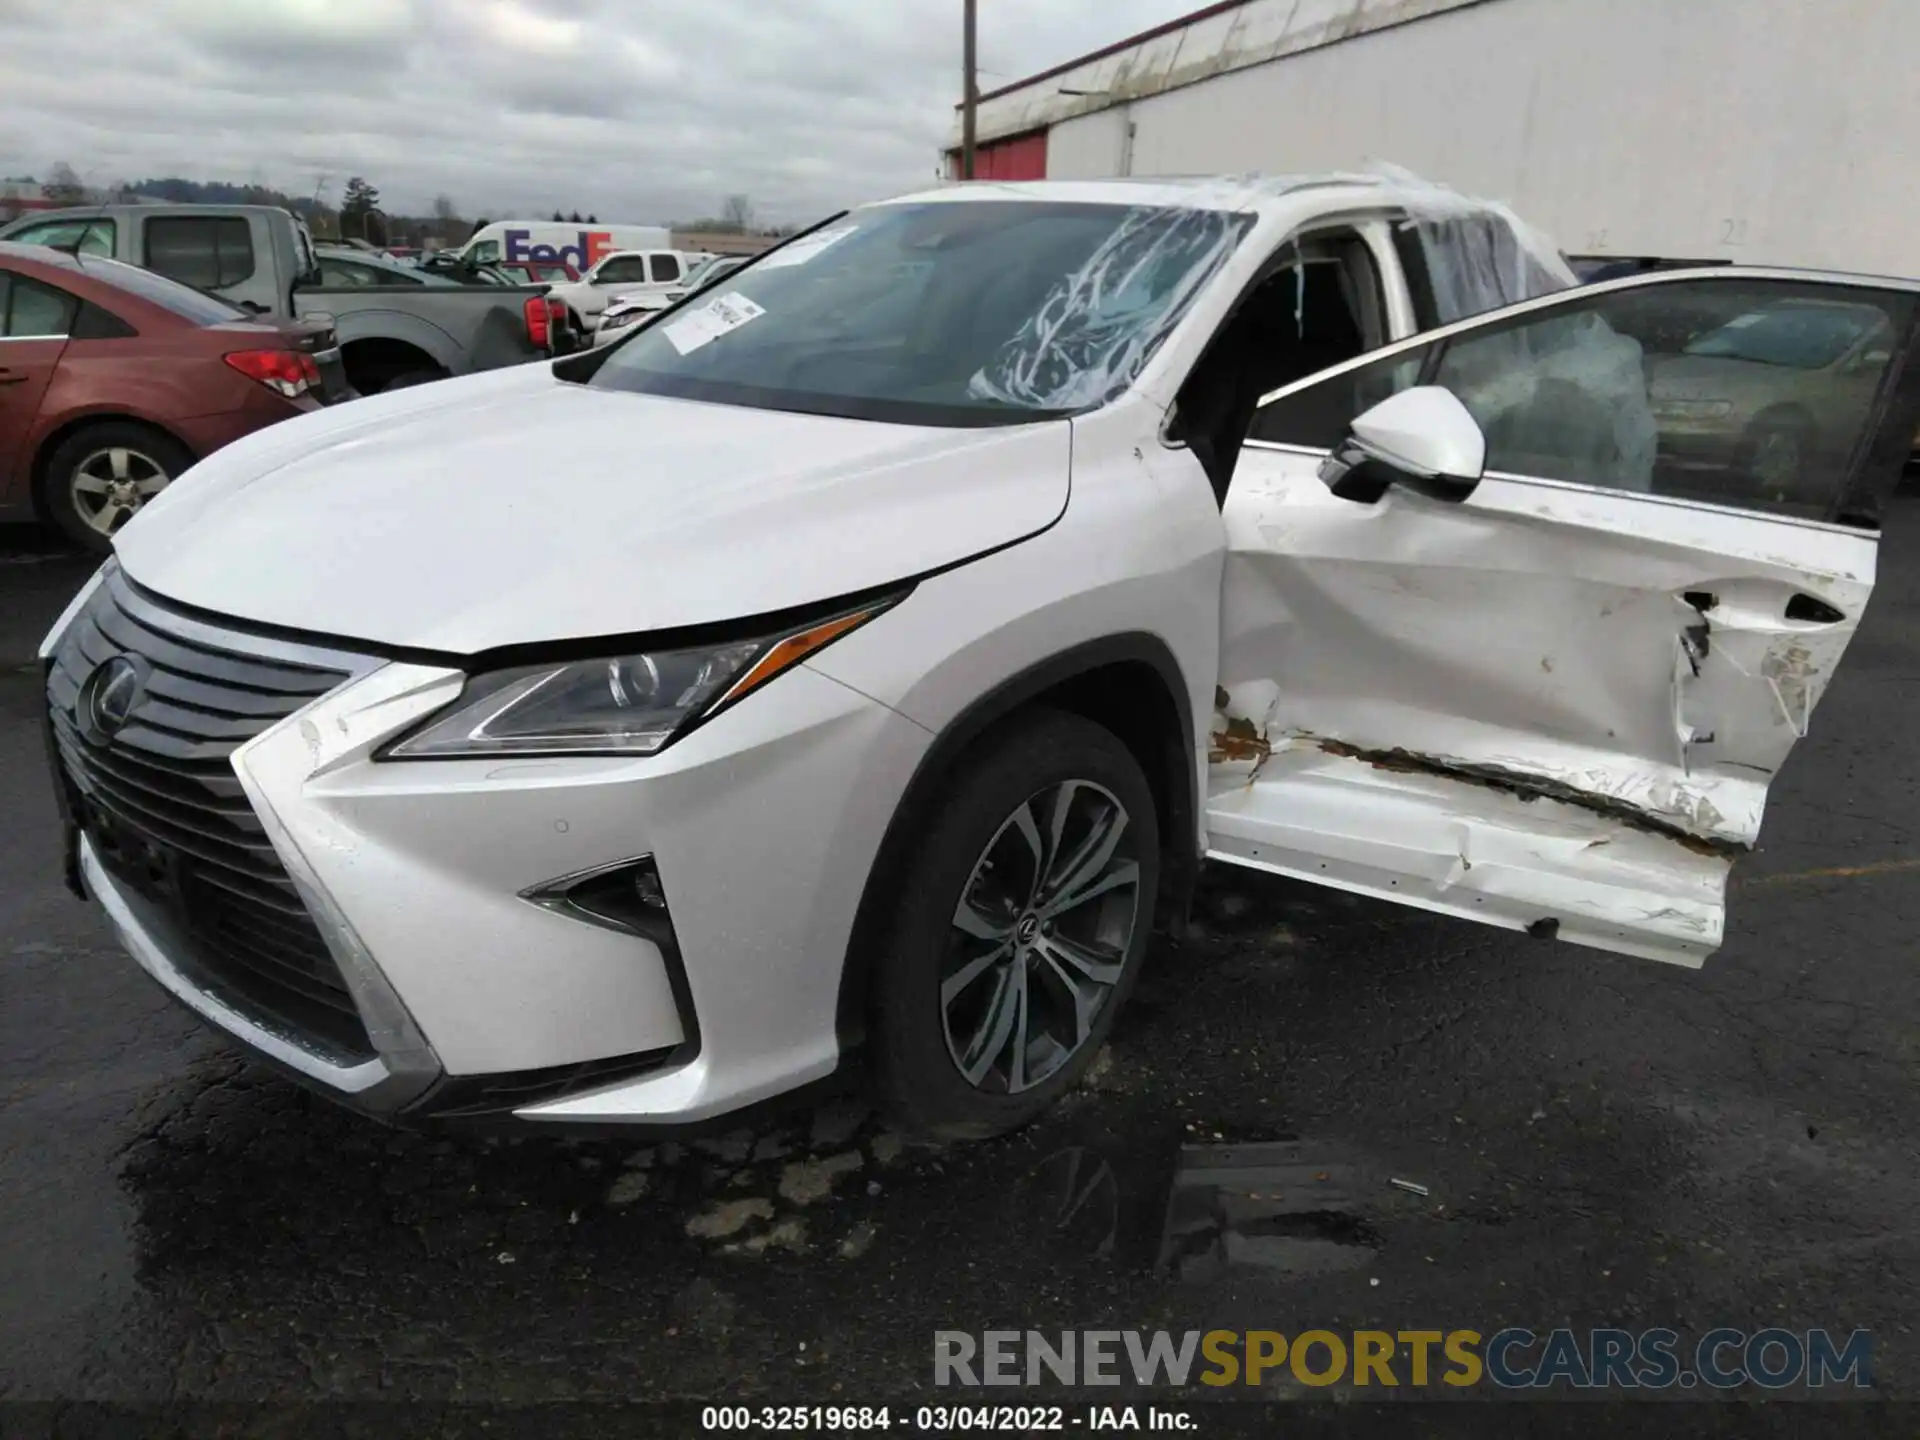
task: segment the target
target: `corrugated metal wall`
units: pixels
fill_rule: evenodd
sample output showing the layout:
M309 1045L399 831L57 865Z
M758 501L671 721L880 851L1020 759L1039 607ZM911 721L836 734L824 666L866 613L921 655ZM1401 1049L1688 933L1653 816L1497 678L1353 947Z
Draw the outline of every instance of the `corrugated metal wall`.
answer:
M1658 255L1920 275L1920 91L1910 61L1920 50L1920 3L1910 0L1489 0L1055 123L1050 142L1052 179L1116 175L1128 150L1133 174L1322 171L1388 160L1461 189L1508 201L1573 254ZM1135 126L1124 151L1119 114Z

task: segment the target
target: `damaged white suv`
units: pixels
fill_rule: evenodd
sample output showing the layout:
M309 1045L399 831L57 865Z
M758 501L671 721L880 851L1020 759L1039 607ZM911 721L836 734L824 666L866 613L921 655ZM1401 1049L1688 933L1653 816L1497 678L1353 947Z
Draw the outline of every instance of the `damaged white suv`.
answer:
M1076 1080L1116 1017L1156 923L1177 920L1202 860L1230 862L1615 951L1697 966L1720 942L1728 864L1757 838L1766 793L1858 623L1874 579L1877 516L1920 418L1910 284L1738 268L1657 273L1584 289L1507 213L1397 178L961 186L856 210L783 246L618 344L583 356L359 401L261 432L193 468L116 537L116 555L47 638L49 725L75 873L148 973L207 1020L339 1101L404 1122L458 1116L669 1125L706 1120L828 1077L861 1049L893 1115L920 1133L981 1136L1024 1121Z

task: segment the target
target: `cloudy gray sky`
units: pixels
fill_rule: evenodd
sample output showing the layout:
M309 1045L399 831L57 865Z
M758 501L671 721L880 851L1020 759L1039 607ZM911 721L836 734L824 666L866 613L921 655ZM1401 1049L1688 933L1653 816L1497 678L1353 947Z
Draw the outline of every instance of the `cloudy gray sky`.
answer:
M840 205L917 186L932 178L959 90L960 0L90 0L0 0L0 174L40 174L65 159L92 185L156 175L260 182L307 194L324 173L336 204L346 175L365 174L391 211L421 213L444 191L469 215L545 214L557 206L642 223L714 213L727 193L747 193L764 219L803 220ZM983 90L1181 14L1197 0L980 0Z

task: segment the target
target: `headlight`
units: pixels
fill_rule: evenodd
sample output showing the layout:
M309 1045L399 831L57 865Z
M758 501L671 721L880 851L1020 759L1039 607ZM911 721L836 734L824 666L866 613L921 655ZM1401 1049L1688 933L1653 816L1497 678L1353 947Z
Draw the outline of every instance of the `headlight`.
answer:
M612 313L603 317L601 328L608 330L623 328L642 318L659 313L655 311L637 310Z
M890 607L898 596L762 639L500 670L471 677L458 700L383 752L382 758L404 759L547 754L654 754L691 727Z

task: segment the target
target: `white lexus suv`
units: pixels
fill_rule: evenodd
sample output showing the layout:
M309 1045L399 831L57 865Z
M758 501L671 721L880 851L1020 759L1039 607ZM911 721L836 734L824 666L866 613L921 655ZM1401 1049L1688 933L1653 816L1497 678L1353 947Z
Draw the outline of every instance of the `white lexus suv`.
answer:
M1555 253L1504 212L1394 177L959 186L856 210L775 250L614 345L563 360L375 397L266 430L198 464L144 510L44 644L49 729L75 885L100 903L140 966L205 1019L327 1095L392 1120L698 1123L830 1077L857 1054L896 1120L925 1135L983 1136L1025 1121L1077 1080L1116 1019L1157 924L1176 924L1203 861L1238 864L1603 949L1697 966L1720 942L1727 868L1757 837L1766 793L1858 623L1873 582L1879 510L1920 418L1913 284L1791 271L1669 271L1578 289Z

